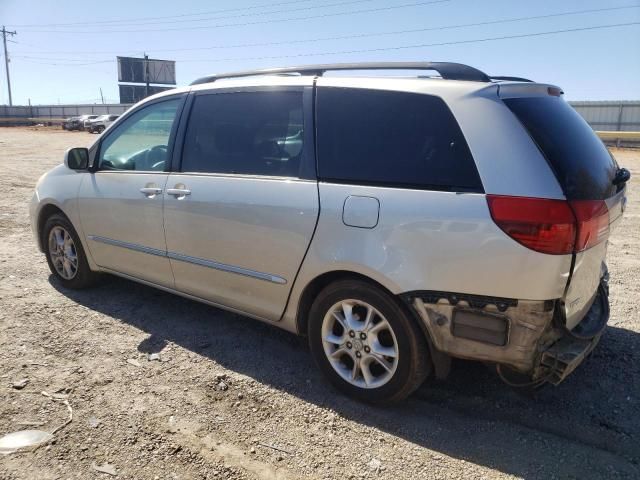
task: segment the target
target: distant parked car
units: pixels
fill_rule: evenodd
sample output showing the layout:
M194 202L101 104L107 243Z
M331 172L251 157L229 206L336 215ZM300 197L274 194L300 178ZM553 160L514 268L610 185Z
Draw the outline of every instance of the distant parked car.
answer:
M83 115L82 118L83 118L81 130L88 130L89 126L91 122L99 117L98 115Z
M99 115L91 115L85 114L87 115L76 116L68 118L63 124L63 128L70 131L75 130L83 130L85 127L85 121L90 120L97 118Z
M79 121L80 117L76 116L72 117L70 117L64 120L62 124L62 129L65 130L73 130L78 129Z
M91 133L101 133L119 117L119 115L101 115L96 118L88 123L86 130Z

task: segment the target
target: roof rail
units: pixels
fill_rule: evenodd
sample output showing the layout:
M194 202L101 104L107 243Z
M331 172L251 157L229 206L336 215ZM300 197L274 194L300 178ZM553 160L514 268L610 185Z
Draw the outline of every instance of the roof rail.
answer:
M328 71L355 70L432 70L438 72L443 79L454 80L462 80L484 82L491 82L490 77L480 70L463 64L447 62L364 62L360 63L345 63L312 65L293 67L288 67L243 71L211 75L200 78L190 84L195 85L213 82L220 79L275 74L293 74L321 76Z
M533 83L534 81L532 80L520 77L508 76L491 76L490 78L491 80L508 81L513 81L526 82Z

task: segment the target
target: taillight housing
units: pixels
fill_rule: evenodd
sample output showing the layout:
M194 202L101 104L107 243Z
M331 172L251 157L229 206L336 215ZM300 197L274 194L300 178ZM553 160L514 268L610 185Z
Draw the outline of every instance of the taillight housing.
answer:
M575 247L576 252L582 251L592 247L607 239L609 232L609 212L606 203L602 200L574 200L569 203L576 217L577 225L577 233Z
M607 238L609 230L609 218L607 206L603 200L592 201L588 200L571 201L548 199L495 195L486 195L489 209L494 222L509 236L526 247L542 253L560 255L582 251L599 243Z

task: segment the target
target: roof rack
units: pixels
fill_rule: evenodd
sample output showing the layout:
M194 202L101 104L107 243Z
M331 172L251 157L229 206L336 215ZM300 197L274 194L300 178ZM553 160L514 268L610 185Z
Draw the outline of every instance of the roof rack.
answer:
M244 71L211 75L200 78L190 84L195 85L213 82L220 79L275 74L293 74L321 76L328 71L355 70L432 70L438 72L443 79L487 82L491 81L490 77L480 70L463 64L447 62L364 62L360 63L345 63L312 65L293 67L287 67Z
M491 80L508 81L513 81L526 82L533 83L533 80L528 79L520 77L510 76L491 76L490 78Z

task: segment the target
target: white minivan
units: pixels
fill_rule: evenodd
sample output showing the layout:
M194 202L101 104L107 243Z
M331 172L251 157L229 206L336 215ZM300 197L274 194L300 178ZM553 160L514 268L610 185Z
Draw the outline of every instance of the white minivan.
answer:
M498 375L512 385L558 384L580 364L598 343L609 317L606 255L608 235L623 217L628 170L620 168L590 127L563 99L563 92L556 86L510 77L491 77L474 68L454 63L370 63L308 66L207 76L186 87L151 96L124 113L90 148L74 148L66 153L65 162L40 178L30 209L34 233L55 277L65 288L82 288L93 284L100 272L113 274L249 316L307 337L318 366L336 387L366 402L387 403L407 397L427 376L446 377L452 357L471 359L495 365ZM362 75L364 70L434 70L434 77ZM337 70L358 70L361 75L324 75Z

